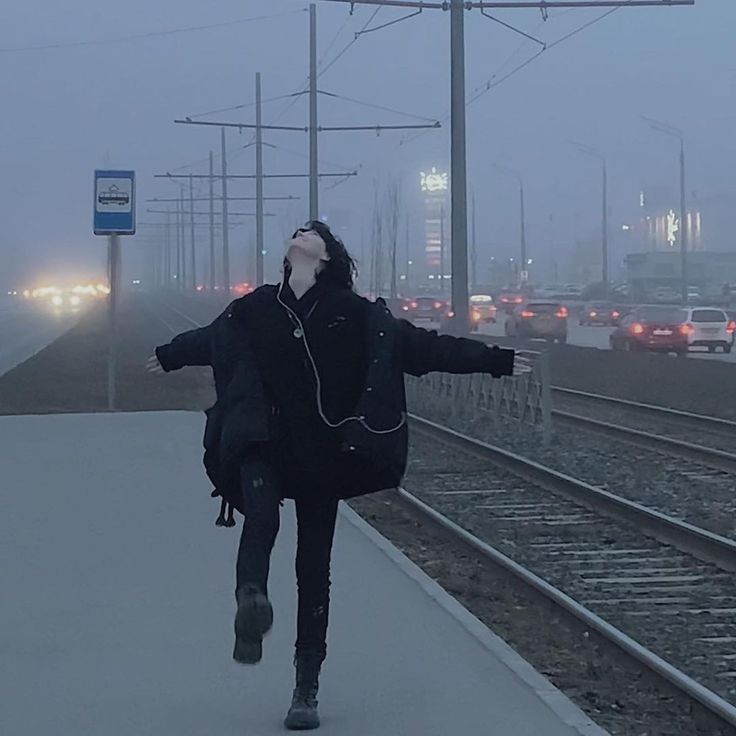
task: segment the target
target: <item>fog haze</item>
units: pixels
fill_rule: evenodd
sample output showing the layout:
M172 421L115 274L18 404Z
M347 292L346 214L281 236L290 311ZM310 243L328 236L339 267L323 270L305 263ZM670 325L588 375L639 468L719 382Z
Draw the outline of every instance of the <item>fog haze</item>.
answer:
M288 0L222 0L217 3L130 0L125 4L5 0L0 37L0 97L4 102L0 128L0 288L11 289L62 274L104 274L104 239L91 235L92 177L94 168L117 167L137 170L139 222L162 222L162 217L145 213L147 198L176 196L177 187L152 175L168 171L205 173L208 150L219 152L219 129L174 125L173 119L254 102L254 73L262 71L265 100L305 89L308 70L308 15L305 3ZM729 222L736 194L733 184L736 71L732 30L736 24L736 6L728 0L702 0L693 8L622 9L547 52L468 107L468 178L478 204L477 220L479 261L514 256L518 234L514 181L490 167L495 161L523 172L527 186L529 253L545 270L553 259L563 268L575 241L597 238L600 216L598 164L574 149L569 140L593 146L609 155L613 270L627 248L620 227L637 217L641 189L669 188L677 208L677 140L653 133L639 116L657 117L684 130L688 144L688 197L707 203L706 250L734 250ZM449 14L427 10L416 17L363 36L320 76L321 90L444 123L442 129L425 133L323 133L320 138L322 171L360 171L353 180L323 182L321 212L336 224L356 255L367 257L375 180L402 179L404 195L402 213L410 216L412 247L418 255L422 241L419 171L449 166ZM498 81L541 47L475 12L466 14L468 97L495 76ZM308 216L307 181L268 181L266 195L299 195L299 202L266 204L277 217L267 221L267 277L276 277L284 233ZM320 2L319 47L323 68L339 54L376 11L359 5L351 18L347 4ZM545 23L537 11L498 11L497 16L549 44L603 13L595 9L552 12ZM419 123L415 118L321 96L321 124ZM268 132L267 172L307 171L307 134ZM289 99L266 104L263 121L306 126L308 101L303 97L287 109ZM231 174L254 172L253 149L237 150L251 140L252 132L228 132ZM247 279L253 220L233 233L234 278ZM139 236L124 243L129 269L143 268L153 229L141 227ZM254 122L255 112L252 107L210 115L202 119ZM124 37L221 23L227 26L124 41ZM406 11L382 9L372 26L402 17ZM253 195L254 184L238 182L231 186L232 195ZM107 39L111 42L72 46L63 45ZM238 23L256 15L277 17Z

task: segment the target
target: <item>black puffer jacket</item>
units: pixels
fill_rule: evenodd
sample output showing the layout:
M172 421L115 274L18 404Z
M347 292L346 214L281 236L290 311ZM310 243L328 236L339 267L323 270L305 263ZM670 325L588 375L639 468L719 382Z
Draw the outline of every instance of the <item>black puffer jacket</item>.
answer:
M364 317L360 322L366 344L367 365L365 385L352 414L360 419L350 421L334 431L338 433L340 485L335 491L340 498L348 498L398 486L406 469L408 443L404 373L420 376L433 371L456 373L488 373L496 377L513 374L514 351L490 348L478 341L439 335L393 317L382 301L371 302L351 292L342 292L337 303L348 301L351 313L360 312ZM258 360L248 333L246 315L257 324L260 315L273 314L279 287L265 286L234 302L208 326L178 335L169 344L158 347L155 351L164 370L171 371L187 366L212 366L217 398L215 405L208 410L204 441L206 470L215 487L214 496L222 496L223 506L217 525L232 526L232 509L225 519L225 503L240 509L239 466L249 450L273 441L279 434L277 402L270 400L258 368Z

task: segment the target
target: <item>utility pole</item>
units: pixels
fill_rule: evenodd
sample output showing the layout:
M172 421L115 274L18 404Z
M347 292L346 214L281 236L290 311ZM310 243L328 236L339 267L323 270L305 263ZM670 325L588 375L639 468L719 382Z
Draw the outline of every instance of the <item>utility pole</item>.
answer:
M191 266L192 288L196 291L197 284L196 263L195 227L194 226L194 199L193 180L190 174L189 181L190 205L190 227L191 249Z
M471 291L475 290L477 286L477 242L476 219L476 203L475 194L473 191L471 204L472 210L472 234L471 257L471 275L470 279Z
M262 111L261 77L261 73L257 71L256 76L256 203L256 250L255 255L256 275L256 286L261 286L264 282L264 225L263 210L264 206L263 163Z
M171 285L172 271L172 254L171 250L172 246L171 229L171 213L167 208L165 236L166 245L165 258L165 275L164 286L168 289Z
M186 290L187 286L188 269L187 264L186 231L186 220L185 215L186 211L185 204L185 188L182 184L180 188L181 212L180 224L181 232L182 255L181 258L181 282L180 286L181 290Z
M319 215L318 134L318 91L317 60L317 9L315 3L310 3L310 73L309 106L309 150L310 172L310 220L319 220Z
M529 263L527 253L526 230L525 205L525 194L523 177L519 176L520 200L520 236L521 240L520 247L521 267L523 271L527 271Z
M684 136L680 136L680 200L681 260L682 292L683 304L687 304L688 298L688 284L689 280L688 269L688 229L687 212L686 189L686 170L685 157Z
M464 334L470 330L469 313L467 233L467 177L466 132L465 55L465 41L464 22L465 0L452 0L450 9L451 19L451 203L451 238L452 310L455 314L455 331Z
M210 287L210 291L214 293L217 284L216 273L215 240L214 188L214 160L213 151L209 150L209 224L210 228L209 233L209 252L210 270L209 275Z
M602 280L604 285L605 295L607 298L609 289L609 255L608 232L608 179L607 162L604 156L602 163L602 260Z
M446 263L446 250L445 227L445 213L444 202L441 206L440 217L440 294L442 295L444 291Z
M405 272L406 276L406 288L410 290L411 288L410 274L412 262L411 263L410 248L410 222L409 215L407 212L406 219L405 248L405 260L406 268Z
M451 59L451 210L452 230L452 308L456 315L455 330L466 333L469 328L467 233L466 119L464 10L470 10L535 8L545 12L557 8L612 7L654 7L695 5L695 0L525 0L503 0L487 2L473 2L466 0L449 0L429 2L422 0L326 0L330 2L350 3L351 8L356 5L374 5L398 8L414 8L420 11L431 9L450 11Z
M176 260L176 286L177 290L182 290L182 257L181 226L182 213L181 210L181 198L177 199L176 220L176 247L177 251Z
M601 247L601 258L602 260L601 279L606 297L609 289L609 265L608 242L608 184L607 161L606 156L597 149L578 143L573 143L580 151L597 159L601 165L602 186L601 190L602 194Z
M224 288L229 294L231 287L229 245L228 199L228 181L226 151L226 140L225 127L221 127L221 154L222 186L222 228L223 270Z

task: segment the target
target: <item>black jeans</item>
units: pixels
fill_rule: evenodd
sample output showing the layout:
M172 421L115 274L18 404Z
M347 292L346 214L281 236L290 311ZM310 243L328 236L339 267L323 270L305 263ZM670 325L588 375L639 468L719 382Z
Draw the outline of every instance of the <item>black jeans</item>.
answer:
M316 654L324 661L326 654L326 639L329 612L330 564L338 502L330 493L325 496L296 501L296 509L298 530L297 539L296 570L298 594L297 638L295 645L296 654ZM281 482L273 466L267 461L254 459L244 463L241 469L241 486L243 494L243 509L245 513L236 567L237 589L249 584L256 584L267 595L271 552L279 529L279 514L281 498Z

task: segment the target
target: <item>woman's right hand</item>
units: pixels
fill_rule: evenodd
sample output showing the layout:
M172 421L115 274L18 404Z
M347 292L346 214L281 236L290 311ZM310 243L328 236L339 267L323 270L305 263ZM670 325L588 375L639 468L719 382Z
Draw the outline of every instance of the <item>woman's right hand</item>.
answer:
M148 360L146 364L146 368L148 372L159 375L165 373L165 372L159 361L157 356L154 351L154 353Z

